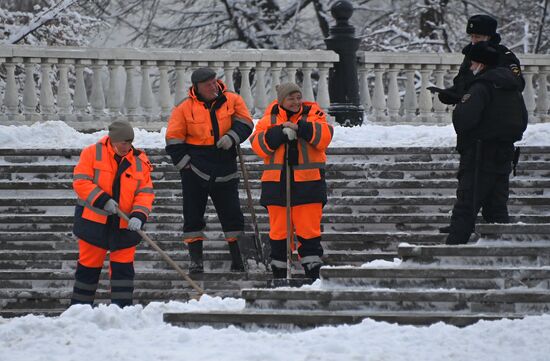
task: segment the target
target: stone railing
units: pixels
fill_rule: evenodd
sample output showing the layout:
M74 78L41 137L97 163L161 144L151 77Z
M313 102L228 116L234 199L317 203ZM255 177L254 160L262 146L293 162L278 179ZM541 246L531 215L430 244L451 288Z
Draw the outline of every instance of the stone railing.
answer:
M275 86L283 81L297 81L302 85L304 99L318 101L326 110L329 106L328 73L333 63L338 61L338 55L332 51L262 50L205 50L197 51L166 49L122 49L30 47L1 45L0 50L0 64L4 79L0 79L0 124L29 124L38 120L63 120L78 129L88 130L104 128L115 117L126 117L138 126L150 129L158 129L164 125L173 107L187 96L191 72L198 67L209 66L216 70L231 91L237 89L254 115L259 117L272 99L276 99Z
M432 95L426 88L432 85L439 87L451 86L453 77L457 74L463 55L459 54L386 53L364 52L360 54L358 71L361 97L361 102L367 114L367 121L385 124L448 124L453 107L448 106L440 102L437 96ZM550 100L548 89L548 77L550 73L550 56L546 55L519 54L520 59L526 84L523 94L531 122L550 122L549 108Z

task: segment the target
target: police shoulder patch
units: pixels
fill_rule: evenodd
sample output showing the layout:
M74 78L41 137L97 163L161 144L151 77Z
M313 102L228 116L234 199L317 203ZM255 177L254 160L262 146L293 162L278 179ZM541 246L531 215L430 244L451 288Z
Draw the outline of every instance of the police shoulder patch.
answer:
M471 96L471 94L467 93L466 95L465 93L461 100L462 103L465 103Z

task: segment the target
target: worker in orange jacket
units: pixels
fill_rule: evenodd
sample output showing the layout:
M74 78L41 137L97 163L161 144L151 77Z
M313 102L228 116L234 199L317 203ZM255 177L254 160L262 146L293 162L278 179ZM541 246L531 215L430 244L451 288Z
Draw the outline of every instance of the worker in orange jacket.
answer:
M109 250L110 264L111 302L121 307L133 304L134 258L136 246L141 239L137 231L141 229L151 211L154 197L150 174L152 167L145 153L132 147L134 133L130 124L125 121L114 121L109 127L109 133L97 143L83 149L73 173L73 187L78 197L74 220L74 234L78 237L79 247L79 257L75 274L75 281L71 304L93 304L105 256ZM117 208L129 216L128 223L117 215Z
M317 103L313 102L303 101L301 89L295 83L282 83L277 88L277 99L269 105L250 139L253 149L264 161L264 170L262 176L262 189L260 203L268 209L270 226L271 266L274 278L286 278L286 236L287 232L286 213L286 185L285 178L287 170L291 172L291 220L298 242L298 251L306 276L317 280L322 262L323 249L321 245L321 227L322 209L327 200L324 168L326 160L325 151L333 137L333 127L327 123L326 116ZM289 170L285 166L285 149L288 149Z
M208 196L210 196L218 214L231 256L231 271L240 272L245 270L237 240L241 236L244 229L244 217L241 210L238 191L238 173L236 159L236 146L246 140L252 132L253 128L252 118L241 96L227 90L223 82L216 79L216 74L211 68L199 68L192 73L191 79L193 84L189 90L188 97L173 109L166 132L166 150L176 167L180 172L182 184L184 225L184 240L189 249L190 260L189 273L204 273L203 260L203 242L206 237L204 233L206 226L204 215Z

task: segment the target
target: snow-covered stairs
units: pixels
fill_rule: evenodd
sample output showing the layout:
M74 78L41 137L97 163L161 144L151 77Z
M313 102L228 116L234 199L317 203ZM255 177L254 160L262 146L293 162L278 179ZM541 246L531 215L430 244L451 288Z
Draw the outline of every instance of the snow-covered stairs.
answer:
M335 148L330 150L327 169L329 201L325 209L323 242L326 252L326 263L330 265L359 265L377 259L391 260L397 256L397 245L403 242L424 245L440 244L445 236L437 233L437 228L447 224L456 186L457 155L449 148ZM0 155L0 315L14 315L32 310L55 314L67 306L77 254L76 244L71 233L75 196L71 188L72 170L78 159L79 150L3 150ZM182 220L179 176L162 150L147 150L154 165L155 190L157 197L154 210L146 232L184 268L189 256L181 240ZM541 225L550 221L550 148L524 147L517 177L511 179L510 210L514 221ZM210 295L238 296L241 288L263 287L271 276L260 268L253 268L249 275L228 273L230 261L225 242L219 238L221 230L211 204L207 208L208 230L213 239L205 242L205 263L208 273L196 278ZM146 303L152 300L187 299L192 289L143 242L138 248L136 260L136 302ZM261 163L249 150L245 150L245 158L252 182L252 192L256 200L259 194ZM268 221L265 210L255 202L263 238L267 240ZM97 300L103 302L109 298L108 283L104 273ZM247 233L252 231L244 190L241 190L241 200L247 221Z
M244 289L240 296L246 300L246 308L239 312L219 312L207 313L193 312L165 314L164 320L175 325L190 327L207 324L217 326L236 324L243 326L288 326L307 327L326 325L358 323L367 318L404 324L425 325L441 321L463 327L481 320L504 318L518 318L550 312L550 234L541 234L550 224L537 227L516 225L513 233L523 236L509 241L483 239L474 244L462 246L422 246L402 244L398 247L399 260L392 262L375 261L362 267L325 267L321 269L322 280L313 285L300 288ZM505 226L499 229L493 224L492 229L504 233L513 228ZM506 235L513 239L515 235Z

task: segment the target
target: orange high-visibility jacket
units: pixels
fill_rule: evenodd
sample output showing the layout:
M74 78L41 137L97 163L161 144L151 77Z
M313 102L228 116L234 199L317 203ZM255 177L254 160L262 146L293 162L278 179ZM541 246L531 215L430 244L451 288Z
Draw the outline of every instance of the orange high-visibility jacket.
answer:
M111 145L109 136L105 136L96 144L84 148L81 153L79 161L73 172L73 187L78 197L75 218L74 232L77 237L102 248L114 250L129 247L137 244L141 238L137 233L126 230L127 222L115 215L109 216L102 208L111 197L119 204L119 208L130 217L139 217L144 224L151 210L154 198L153 187L150 173L152 169L151 163L144 152L134 148L117 164L114 151Z
M230 136L236 146L245 141L252 132L253 124L250 114L241 96L235 93L226 90L226 86L218 79L220 95L209 104L201 100L195 93L194 87L190 88L187 98L174 108L168 123L166 134L166 151L171 157L177 169L181 170L189 163L192 169L197 175L206 180L210 180L211 175L216 177L216 181L227 181L238 177L237 172L235 147L225 150L216 148L217 141L226 134Z
M284 183L282 177L285 161L285 148L284 143L276 149L271 149L266 140L265 135L270 128L279 126L286 121L290 121L304 128L309 128L308 132L298 131L297 147L298 151L298 164L292 167L292 205L319 202L326 203L326 187L324 177L324 171L326 159L325 151L332 139L334 129L326 120L326 116L317 103L313 102L303 102L301 110L289 118L287 112L279 107L278 102L274 101L267 108L264 115L257 124L254 132L250 139L252 148L264 161L264 170L261 178L262 184L262 205L284 205L280 185L275 189L270 183Z

